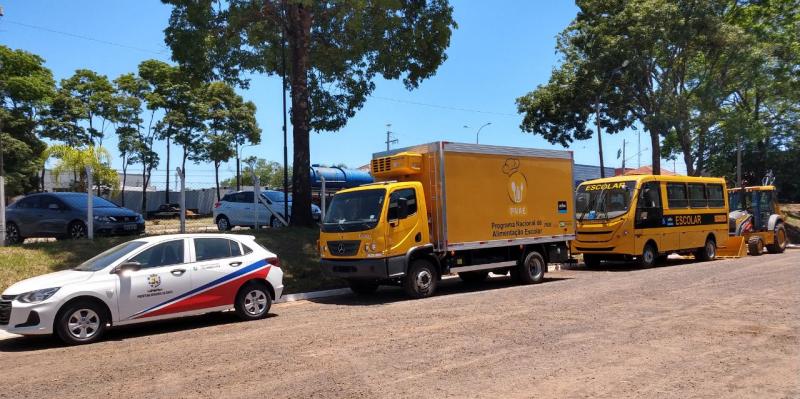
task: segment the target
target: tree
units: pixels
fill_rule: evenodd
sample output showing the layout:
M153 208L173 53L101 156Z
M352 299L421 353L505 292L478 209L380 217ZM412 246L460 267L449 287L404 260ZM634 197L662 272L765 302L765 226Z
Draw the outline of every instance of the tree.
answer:
M119 144L120 151L123 156L123 171L126 172L126 162L142 164L142 194L141 211L143 215L147 210L147 197L146 192L153 170L159 164L159 158L157 154L152 148L156 134L156 130L152 128L152 118L155 113L151 112L151 124L145 129L142 125L143 121L141 117L143 101L149 96L149 86L145 80L129 72L114 80L118 107L117 113ZM129 156L126 160L125 155Z
M58 93L62 96L72 98L71 107L73 107L72 112L78 112L79 120L85 120L89 126L85 130L88 135L87 144L101 146L106 126L114 122L116 106L113 86L106 76L100 75L93 71L85 69L78 69L72 77L62 80ZM100 125L99 129L95 127L95 119L100 119Z
M239 147L247 141L259 143L261 130L259 129L255 119L255 105L250 102L245 103L241 96L237 95L232 87L226 83L218 81L209 84L206 88L204 97L208 108L208 133L204 148L204 157L214 163L217 200L220 199L219 169L220 163L228 161L232 156L237 156L237 179L239 163L238 152Z
M707 1L695 0L670 1L666 0L618 0L608 1L578 0L580 10L576 18L558 37L557 51L563 56L563 62L553 73L548 83L517 100L519 112L525 114L521 127L524 131L542 135L551 142L566 145L575 139L591 138L592 130L587 128L587 121L598 102L600 110L599 123L608 133L615 133L638 122L650 133L653 173L660 174L660 139L674 129L685 135L689 128L688 104L695 91L705 87L698 74L689 79L689 68L693 61L711 55L725 35L724 11L729 2L718 0ZM706 74L705 79L717 79L712 74Z
M218 78L244 85L248 82L241 75L247 71L270 75L282 73L289 77L288 85L291 91L291 117L294 154L292 185L295 205L292 210L291 224L312 226L311 203L309 136L310 131L335 131L341 129L362 105L375 87L374 78L380 76L386 79L402 79L408 89L416 88L421 81L433 75L446 58L445 51L449 44L451 32L456 26L448 0L381 2L368 1L238 0L222 2L187 0L161 0L173 6L169 24L165 31L167 44L171 47L174 58L198 81L210 81ZM285 67L281 61L285 44L288 63Z
M75 148L64 144L51 146L47 150L48 158L53 157L58 160L52 171L54 179L58 180L60 175L67 171L72 172L77 174L79 178L73 181L71 189L74 191L87 191L86 170L86 166L91 166L93 173L93 181L98 191L103 187L109 188L113 191L117 189L119 182L117 172L110 166L111 160L111 155L104 147L87 146L83 148Z
M255 160L255 172L259 179L260 185L265 188L270 188L275 189L283 186L284 168L279 162L271 161L259 158ZM244 169L241 178L241 184L247 186L253 186L252 169L248 164ZM237 183L235 176L220 183L224 186L229 187L235 187ZM291 168L289 171L291 175Z
M170 158L171 140L177 130L163 120L155 121L156 112L160 110L165 113L171 109L177 108L177 96L187 86L178 84L179 78L178 68L161 61L151 59L141 62L138 67L138 74L149 86L145 93L145 99L150 115L147 129L155 134L157 138L166 142L165 203L170 203L169 179L171 171L170 166Z
M0 170L6 178L6 194L12 196L24 193L37 187L39 164L39 157L46 147L36 134L44 113L53 95L55 85L51 71L44 66L44 60L39 56L20 50L13 50L0 44L0 148L2 159Z

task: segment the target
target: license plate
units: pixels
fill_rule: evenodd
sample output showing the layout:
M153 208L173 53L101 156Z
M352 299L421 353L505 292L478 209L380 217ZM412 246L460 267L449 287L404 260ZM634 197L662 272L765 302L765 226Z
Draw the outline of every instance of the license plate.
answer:
M137 225L135 224L127 224L125 225L124 226L124 230L135 230L137 229Z

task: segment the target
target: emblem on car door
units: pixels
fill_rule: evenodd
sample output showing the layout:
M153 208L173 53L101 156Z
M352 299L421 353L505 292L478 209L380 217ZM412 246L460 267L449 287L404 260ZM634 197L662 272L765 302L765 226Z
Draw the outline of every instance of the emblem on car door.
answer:
M155 274L152 274L148 276L148 283L151 288L157 288L161 283L161 279L159 275Z

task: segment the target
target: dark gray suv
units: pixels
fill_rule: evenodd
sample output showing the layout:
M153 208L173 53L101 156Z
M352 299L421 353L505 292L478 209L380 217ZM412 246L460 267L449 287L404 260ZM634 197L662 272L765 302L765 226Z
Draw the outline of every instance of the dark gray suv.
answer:
M29 237L50 237L79 239L87 236L87 203L88 195L84 193L65 192L63 193L41 193L28 195L11 204L6 210L6 242L10 244L19 243ZM113 203L100 197L93 196L93 228L96 235L139 234L144 232L145 222L141 215L129 209L120 207Z

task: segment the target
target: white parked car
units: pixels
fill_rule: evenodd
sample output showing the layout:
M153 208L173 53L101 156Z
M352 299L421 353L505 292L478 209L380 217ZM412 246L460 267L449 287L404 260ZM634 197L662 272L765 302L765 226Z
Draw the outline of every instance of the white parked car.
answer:
M27 279L13 285L3 292L0 302L0 328L11 333L25 335L55 334L68 344L90 343L100 339L107 327L234 309L243 320L265 318L273 301L279 298L283 290L283 276L277 256L256 243L253 236L225 234L177 234L142 238L118 245L71 269Z
M226 231L236 226L252 227L256 216L254 210L254 191L240 191L226 194L219 202L215 203L212 213L215 223L220 231ZM257 208L259 225L268 225L273 228L281 225L279 219L273 215L273 210L283 217L286 197L282 191L268 190L262 190L260 194L260 200ZM321 210L316 204L311 204L312 216L315 221L320 221ZM292 198L289 194L288 210L291 216Z

